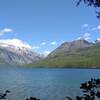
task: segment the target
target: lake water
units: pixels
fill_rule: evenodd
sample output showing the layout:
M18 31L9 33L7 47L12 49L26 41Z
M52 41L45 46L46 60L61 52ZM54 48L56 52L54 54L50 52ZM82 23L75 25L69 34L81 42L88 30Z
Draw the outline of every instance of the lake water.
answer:
M8 95L7 99L8 98L7 100L26 100L24 99L30 96L34 96L39 98L42 100L64 100L64 97L69 96L73 96L73 97L78 94L79 96L80 90L79 88L81 83L89 80L92 78L100 78L100 69L55 69L37 68L39 69L33 68L1 68L0 71L0 92L5 92L3 91L8 89L12 92Z

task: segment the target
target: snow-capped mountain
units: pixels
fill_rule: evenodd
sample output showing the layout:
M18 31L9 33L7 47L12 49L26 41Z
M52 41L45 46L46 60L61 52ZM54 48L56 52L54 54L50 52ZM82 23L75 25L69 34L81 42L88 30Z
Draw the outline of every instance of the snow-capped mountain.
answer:
M11 64L25 64L32 63L33 62L41 59L41 56L35 52L34 51L31 47L32 46L30 46L27 44L26 44L19 40L15 39L11 40L8 41L7 39L6 41L2 40L2 42L0 39L0 63L4 63L2 62L6 63Z
M100 38L97 38L95 42L98 43L100 43Z

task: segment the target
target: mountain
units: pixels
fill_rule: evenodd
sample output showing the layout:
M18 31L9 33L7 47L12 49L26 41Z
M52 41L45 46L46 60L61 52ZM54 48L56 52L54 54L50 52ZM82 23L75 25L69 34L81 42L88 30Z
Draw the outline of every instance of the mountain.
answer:
M92 43L87 41L83 39L79 40L75 40L71 42L66 42L62 44L48 55L48 57L43 60L41 60L37 62L30 64L28 65L31 66L45 67L49 66L50 67L58 67L56 68L61 67L83 67L81 68L87 67L96 68L100 67L100 45L95 44L97 43Z
M41 59L41 56L32 50L28 48L24 47L19 47L15 45L17 44L13 45L10 45L6 43L0 43L0 65L6 64L6 65L10 64L8 65L17 65L28 64Z
M74 53L76 50L81 49L88 47L95 45L94 44L87 41L83 39L79 39L81 40L75 40L71 42L66 42L62 44L60 45L62 46L60 46L50 53L48 57L54 57L58 55L59 57L61 53L64 53L69 55L70 53Z

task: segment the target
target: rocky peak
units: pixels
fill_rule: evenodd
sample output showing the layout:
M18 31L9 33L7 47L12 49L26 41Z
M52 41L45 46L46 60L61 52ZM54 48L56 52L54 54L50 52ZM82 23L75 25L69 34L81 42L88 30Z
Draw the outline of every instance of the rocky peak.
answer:
M91 43L83 39L79 39L81 40L75 40L71 42L66 42L64 43L59 47L57 49L65 51L69 51L73 49L83 48L88 47L94 44L92 43Z
M80 49L92 46L93 44L94 46L94 44L83 39L78 39L80 40L75 40L71 42L66 42L62 44L48 55L48 57L59 54L64 53L65 53L69 54L70 51L70 53L76 51L78 49Z

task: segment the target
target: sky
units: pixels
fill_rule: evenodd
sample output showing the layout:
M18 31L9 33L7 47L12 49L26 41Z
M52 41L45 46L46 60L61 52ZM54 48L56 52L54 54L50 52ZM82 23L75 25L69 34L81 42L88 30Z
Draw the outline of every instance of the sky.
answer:
M72 40L83 38L89 41L93 41L92 42L96 40L96 38L100 38L100 19L97 19L94 10L94 8L85 6L84 4L79 5L81 6L76 7L76 3L75 0L0 0L0 41L9 42L16 44L25 44L32 48L37 52L47 54L56 48L62 43L66 41L74 41Z

